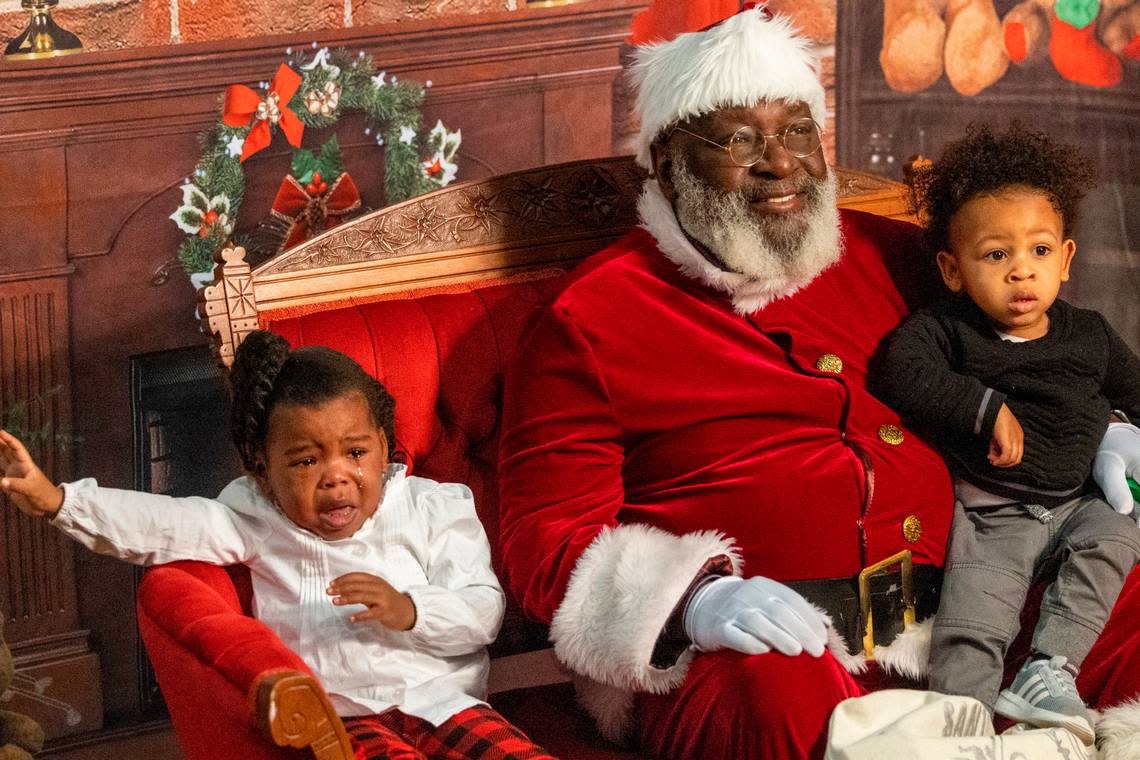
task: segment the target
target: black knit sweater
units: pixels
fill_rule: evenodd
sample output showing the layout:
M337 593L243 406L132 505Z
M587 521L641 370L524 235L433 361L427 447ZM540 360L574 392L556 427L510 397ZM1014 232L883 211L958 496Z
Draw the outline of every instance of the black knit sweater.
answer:
M1134 420L1140 419L1140 361L1098 312L1076 308L1059 300L1049 309L1049 333L1027 343L1001 340L978 307L966 298L949 300L935 311L917 312L890 336L883 364L872 380L872 391L921 431L931 434L953 473L983 490L1018 501L1053 506L1077 495L1090 475L1091 463L1113 409L1121 409ZM1007 404L1024 431L1024 454L1019 466L996 469L986 460L994 424L1002 403Z

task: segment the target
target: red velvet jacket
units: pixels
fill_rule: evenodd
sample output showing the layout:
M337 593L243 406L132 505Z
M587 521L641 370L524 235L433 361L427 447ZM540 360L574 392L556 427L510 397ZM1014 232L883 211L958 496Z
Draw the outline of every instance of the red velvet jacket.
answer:
M952 512L950 479L938 455L865 389L868 363L884 337L908 312L900 292L919 288L915 227L859 212L842 213L844 255L803 289L744 317L734 311L728 296L681 273L646 230L639 228L581 265L532 326L506 382L500 467L503 566L506 580L529 614L549 622L559 656L580 674L624 688L666 689L683 675L643 667L668 614L706 558L728 550L746 574L789 580L855 576L862 567L909 547L916 561L941 565ZM917 541L904 538L903 522L913 515L921 526ZM911 270L884 260L912 261Z

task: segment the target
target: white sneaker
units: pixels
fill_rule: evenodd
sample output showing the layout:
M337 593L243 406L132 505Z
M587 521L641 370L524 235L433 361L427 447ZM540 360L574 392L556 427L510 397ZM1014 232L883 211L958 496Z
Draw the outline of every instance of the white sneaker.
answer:
M1074 675L1064 667L1067 661L1066 657L1056 656L1047 660L1041 659L1027 661L1017 674L1011 686L1001 692L995 705L995 712L1016 721L1039 727L1059 726L1069 730L1087 745L1093 744L1095 736L1086 708L1076 688Z

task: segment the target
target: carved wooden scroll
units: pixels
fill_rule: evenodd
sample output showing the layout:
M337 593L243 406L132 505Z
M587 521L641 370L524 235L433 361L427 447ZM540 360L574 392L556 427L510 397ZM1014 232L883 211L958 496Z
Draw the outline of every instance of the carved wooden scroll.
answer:
M258 725L278 746L310 749L316 760L352 760L355 756L351 742L342 722L329 701L324 691L312 676L296 671L284 671L269 674L258 684L256 703Z
M228 368L232 363L237 347L248 333L258 328L258 311L250 268L245 259L245 248L230 245L219 253L220 260L214 270L214 284L204 287L200 296L199 312L207 332L213 336L216 357L223 366Z

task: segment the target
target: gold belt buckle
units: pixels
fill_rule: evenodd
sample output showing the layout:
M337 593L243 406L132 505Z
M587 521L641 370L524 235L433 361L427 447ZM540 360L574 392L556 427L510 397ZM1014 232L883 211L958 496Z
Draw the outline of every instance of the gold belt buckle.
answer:
M901 592L904 604L903 621L905 626L914 625L916 617L912 578L912 551L904 550L866 568L859 573L858 582L861 615L864 621L863 652L868 659L873 659L874 641L874 628L870 589L870 579L875 576L887 574L888 570L895 565L900 565L900 570L902 587Z

